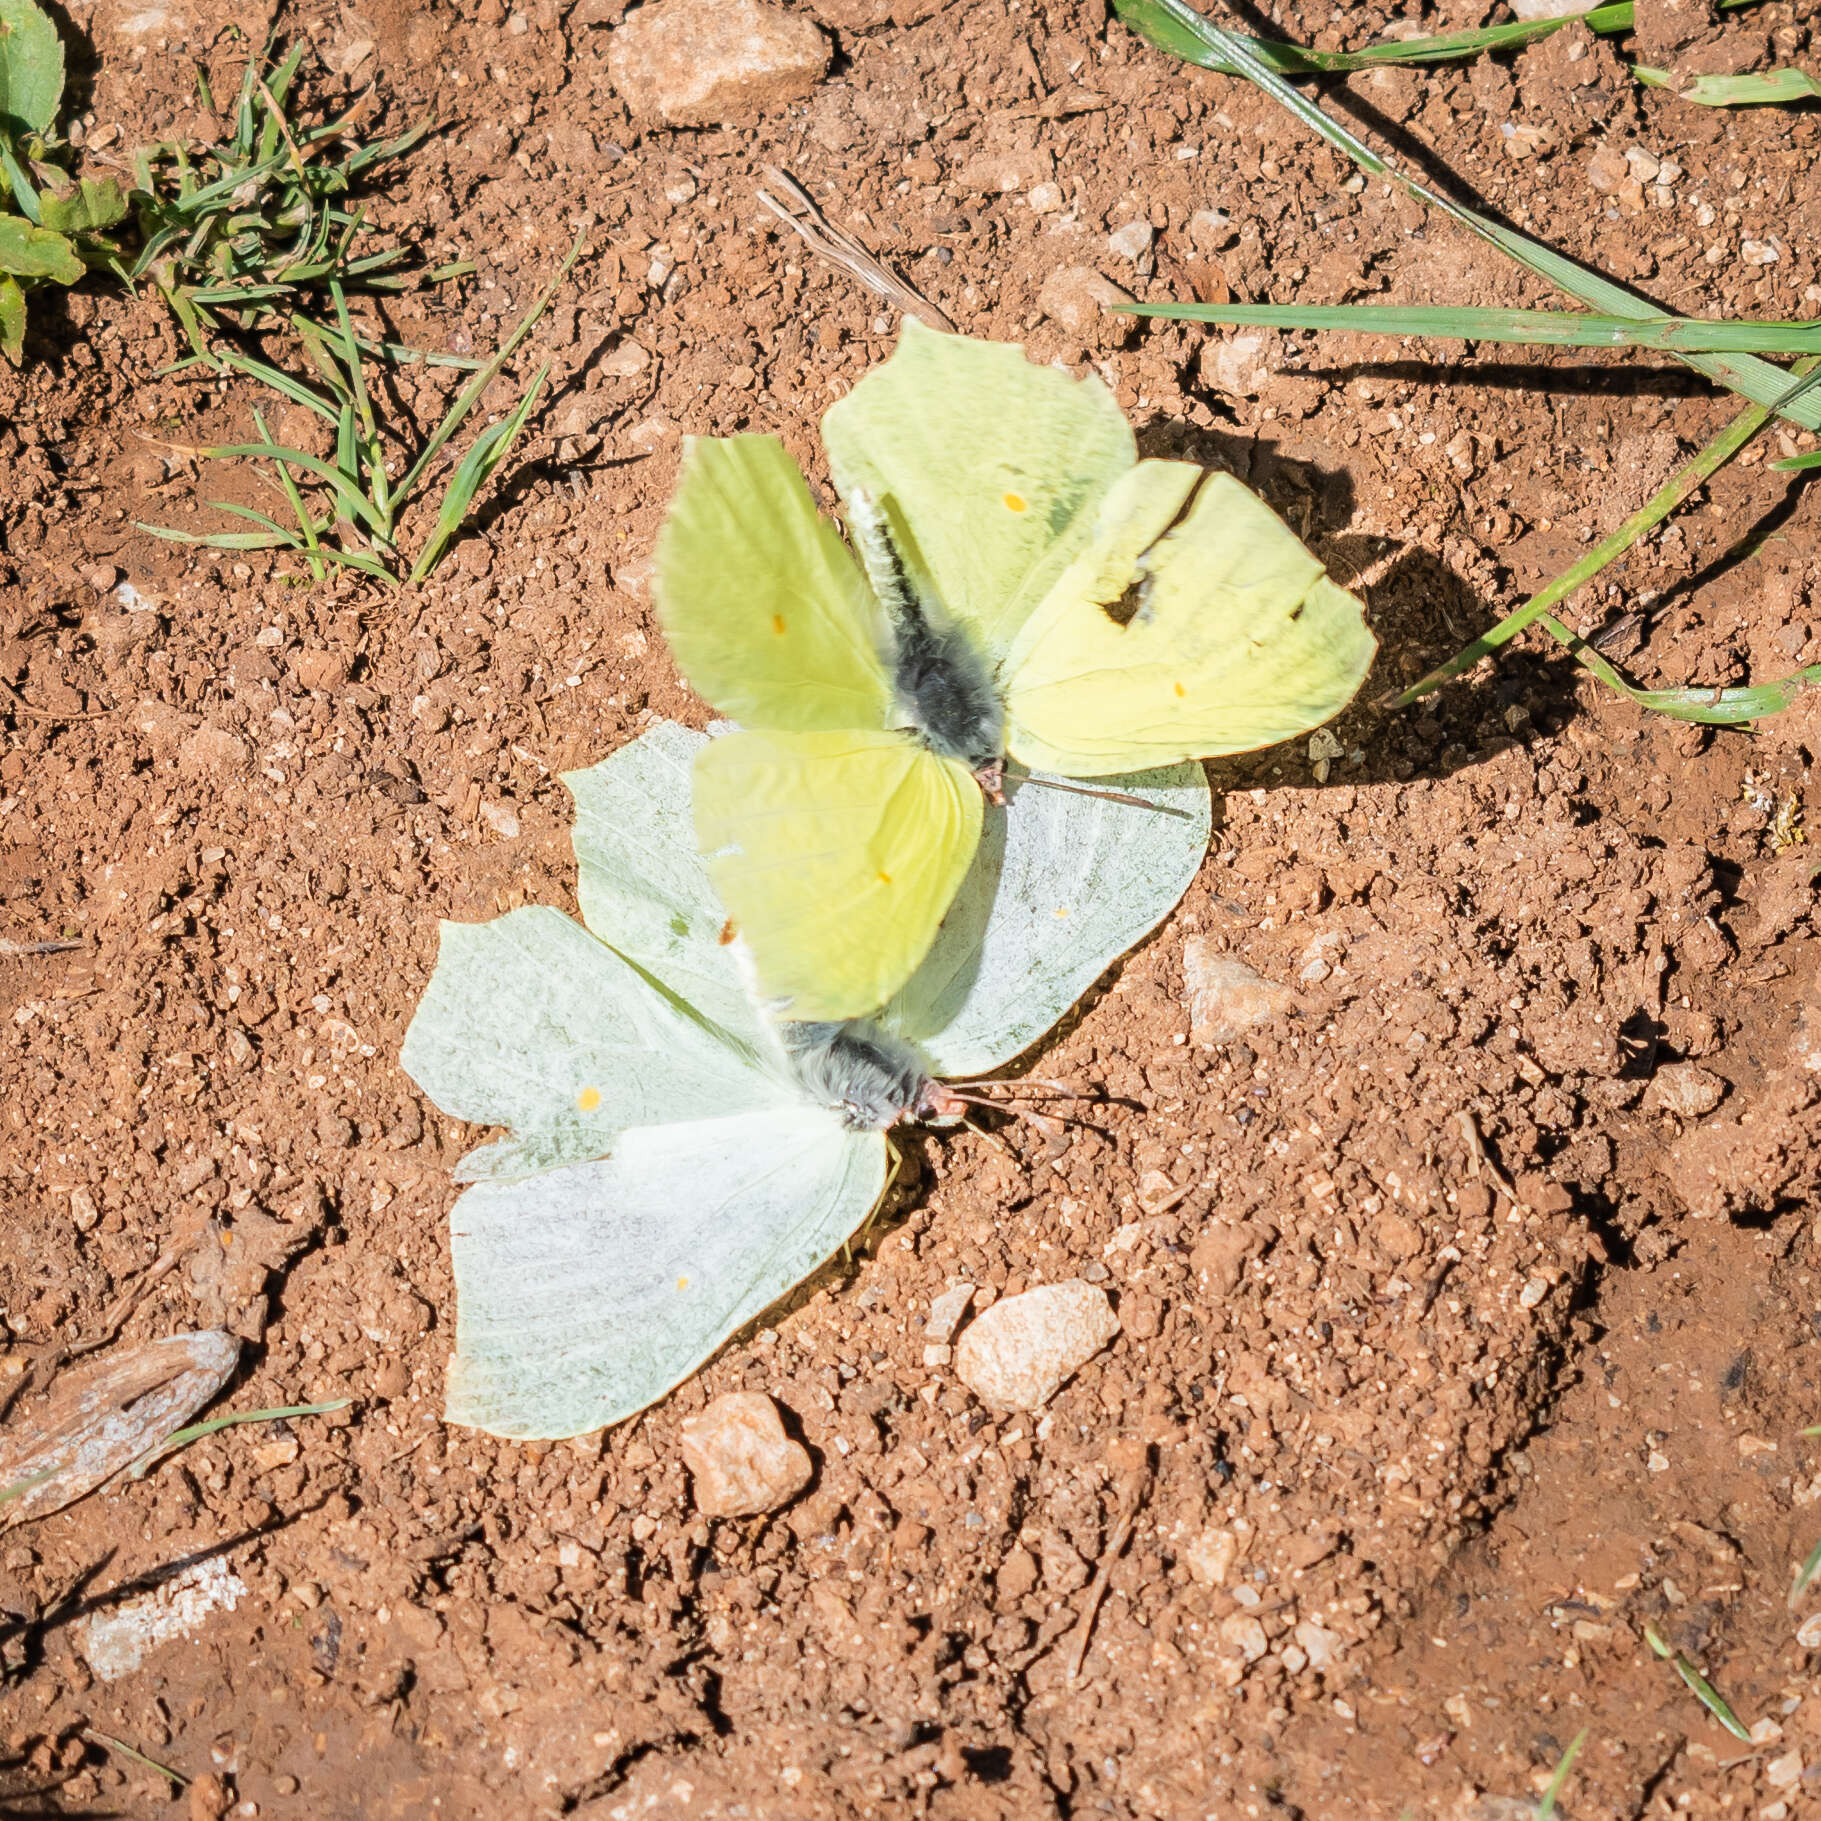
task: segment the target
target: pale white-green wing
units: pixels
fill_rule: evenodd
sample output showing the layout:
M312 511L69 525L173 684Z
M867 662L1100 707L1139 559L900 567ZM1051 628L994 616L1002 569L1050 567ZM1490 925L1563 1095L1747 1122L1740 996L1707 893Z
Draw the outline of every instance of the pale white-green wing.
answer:
M1138 459L1131 430L1109 391L1096 379L1076 380L1064 371L1027 362L1021 347L938 333L907 317L897 350L824 414L822 433L833 476L843 498L895 504L920 549L923 565L949 613L967 625L988 664L997 667L1019 626L1090 535L1095 507L1112 483ZM874 575L875 591L890 599L888 580ZM869 565L879 559L861 540Z
M1198 872L1211 831L1211 795L1200 764L1185 764L1159 771L1105 780L1109 787L1140 796L1156 807L1146 809L1008 782L1009 806L987 814L981 848L926 959L881 1020L918 1045L937 1075L963 1078L985 1072L1018 1055L1051 1028L1116 958L1136 944L1170 913Z
M563 775L577 803L573 842L578 868L577 890L583 919L595 934L624 953L725 1031L756 1049L769 1045L731 947L722 940L725 913L715 895L698 852L690 804L690 776L694 758L709 736L663 721L593 768Z
M789 1091L756 1066L749 1053L572 920L550 907L526 907L487 924L442 923L438 963L405 1038L400 1063L439 1108L456 1119L508 1127L512 1137L469 1154L456 1169L458 1180L516 1176L605 1155L627 1128L668 1123L701 1108L731 1113L790 1105Z
M481 1185L464 1194L451 1213L452 1255L458 1291L457 1347L447 1386L447 1419L511 1438L557 1438L590 1431L633 1415L690 1375L732 1335L811 1272L860 1226L886 1186L887 1152L882 1134L849 1132L831 1112L801 1108L628 1131L612 1159L549 1172L530 1181Z

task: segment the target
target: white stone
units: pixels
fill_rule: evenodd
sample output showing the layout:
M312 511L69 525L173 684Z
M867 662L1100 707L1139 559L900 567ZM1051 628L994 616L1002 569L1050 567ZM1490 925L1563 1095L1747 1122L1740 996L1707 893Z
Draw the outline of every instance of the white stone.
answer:
M634 113L675 126L713 126L778 107L808 95L825 75L831 55L828 38L810 19L755 0L654 0L634 11L610 36L607 53L608 74L614 88Z
M1150 250L1155 234L1149 222L1140 220L1127 223L1108 236L1107 246L1115 255L1135 262Z
M1231 1531L1209 1528L1199 1533L1184 1550L1183 1559L1193 1580L1202 1586L1217 1587L1224 1586L1238 1554L1238 1540Z
M707 1516L746 1516L773 1510L795 1497L809 1481L813 1466L805 1449L786 1434L776 1405L764 1392L748 1391L724 1394L682 1425L681 1455L692 1477L695 1506Z
M1234 1041L1248 1030L1284 1015L1295 1003L1295 993L1289 988L1263 978L1238 958L1214 948L1209 938L1197 936L1185 941L1183 962L1191 1022L1191 1038L1198 1043L1222 1043Z
M1081 1280L1040 1286L994 1304L964 1331L955 1349L955 1368L962 1381L989 1406L1004 1409L1037 1409L1047 1402L1067 1379L1108 1344L1120 1326L1105 1292Z
M951 1286L932 1300L929 1316L925 1328L925 1339L932 1344L944 1345L952 1340L974 1298L976 1287L969 1283L958 1283Z
M1061 267L1046 279L1038 295L1038 305L1045 315L1076 335L1086 338L1103 325L1121 338L1133 329L1137 319L1115 313L1114 305L1132 302L1132 295L1091 267Z

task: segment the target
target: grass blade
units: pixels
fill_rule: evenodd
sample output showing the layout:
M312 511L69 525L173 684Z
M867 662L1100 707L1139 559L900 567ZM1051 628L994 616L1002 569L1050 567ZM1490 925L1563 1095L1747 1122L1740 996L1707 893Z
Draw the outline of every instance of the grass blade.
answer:
M1792 1609L1815 1578L1817 1571L1821 1571L1821 1542L1817 1542L1797 1571L1788 1598L1788 1604Z
M1737 75L1702 75L1692 78L1688 86L1676 92L1681 100L1698 105L1716 107L1768 105L1792 105L1802 101L1821 98L1821 83L1799 67L1785 67L1771 70ZM1636 65L1633 74L1648 87L1668 87L1672 81L1668 72Z
M1405 707L1464 672L1578 590L1600 570L1630 549L1641 537L1670 514L1761 429L1770 415L1764 407L1754 404L1742 412L1615 531L1503 620L1413 685L1389 699L1385 706Z
M386 529L373 505L341 471L303 451L266 441L261 442L204 447L201 453L213 459L243 457L290 463L328 485L342 504L348 517L366 525L382 538Z
M1643 1628L1645 1639L1655 1654L1671 1663L1677 1673L1711 1715L1733 1736L1744 1743L1752 1743L1751 1734L1723 1699L1682 1651L1671 1648L1647 1622Z
M538 369L523 399L508 418L484 432L458 467L445 492L433 534L411 570L410 581L416 584L429 574L461 526L475 498L507 456L534 408L550 370L547 364Z
M462 391L394 493L397 508L401 508L421 480L431 461L454 433L546 309L581 252L586 232L578 235L567 256L503 345Z
M225 533L198 534L135 520L135 527L162 540L189 545L227 550L250 551L299 547L297 538L285 534ZM208 502L213 507L222 507L224 502Z
M1568 1746L1541 1797L1536 1812L1536 1821L1552 1821L1559 1796L1587 1737L1588 1728L1582 1728Z
M141 1457L130 1470L129 1478L142 1478L148 1469L167 1454L207 1435L233 1426L329 1413L347 1407L352 1401L349 1397L315 1404L265 1408L254 1411L225 1415L179 1429Z
M1641 347L1678 350L1805 354L1821 351L1821 322L1716 321L1663 316L1641 319L1595 313L1360 304L1333 306L1256 304L1134 303L1114 306L1126 314L1223 324L1566 347Z
M85 1726L82 1730L82 1736L124 1756L166 1779L172 1787L172 1794L190 1786L190 1779L174 1769L152 1758L119 1738L93 1727Z
M1600 311L1637 320L1662 319L1664 312L1600 273L1581 266L1555 250L1499 224L1408 176L1260 61L1243 38L1214 25L1179 0L1141 0L1144 5L1165 9L1178 28L1225 58L1231 68L1254 83L1338 150L1344 151L1364 170L1393 184L1414 199L1440 211L1582 303ZM1821 429L1821 398L1811 393L1779 406L1788 394L1788 373L1753 356L1675 352L1676 359L1756 403L1779 409L1779 414L1807 429Z

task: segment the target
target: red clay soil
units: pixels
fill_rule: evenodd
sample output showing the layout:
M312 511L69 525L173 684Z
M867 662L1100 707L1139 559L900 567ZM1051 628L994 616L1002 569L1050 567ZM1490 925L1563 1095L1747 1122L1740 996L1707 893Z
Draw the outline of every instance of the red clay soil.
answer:
M374 222L477 274L388 307L403 340L487 352L585 226L590 247L519 364L555 363L529 454L426 586L311 585L295 559L178 549L133 522L217 528L206 498L260 496L184 450L251 429L252 385L155 374L180 348L161 306L97 284L36 314L23 374L0 370L0 936L81 939L75 953L0 956L0 1396L9 1398L175 1248L120 1340L229 1324L249 1343L223 1410L351 1397L335 1416L217 1434L83 1503L0 1537L0 1798L8 1812L297 1816L1521 1816L1584 1728L1559 1814L1799 1816L1821 1771L1821 1698L1790 1576L1821 1532L1821 1472L1800 1430L1821 1416L1816 959L1805 854L1770 838L1817 750L1812 708L1715 736L1619 703L1538 641L1406 713L1370 703L1458 647L1635 507L1732 409L1672 362L1054 322L1037 295L1058 268L1091 266L1139 295L1547 303L1494 252L1351 170L1239 83L1174 66L1084 4L804 2L836 32L835 66L812 97L736 130L637 126L606 79L614 5L284 7L71 0L88 143L197 132L196 66L226 95L269 28L311 40L313 107L376 87L364 131L450 122L376 189ZM754 196L775 162L972 332L1108 377L1148 448L1229 468L1262 493L1367 600L1382 656L1324 784L1301 745L1215 766L1217 838L1183 907L1042 1052L1042 1070L1119 1097L1097 1132L911 1135L907 1186L858 1252L643 1418L571 1444L519 1446L443 1425L451 1163L482 1135L436 1114L395 1064L443 918L574 901L561 770L597 761L660 715L703 723L652 623L648 559L686 433L775 430L819 480L818 414L892 346L896 316L781 231ZM1812 316L1821 228L1812 115L1707 111L1635 85L1612 45L1576 28L1499 63L1330 84L1328 105L1533 232L1689 313ZM1574 606L1650 684L1766 679L1821 655L1811 496L1753 451ZM997 1295L1082 1274L1116 1296L1123 1332L1037 1419L992 1417L922 1351L929 1300L962 1277ZM737 1387L769 1391L817 1461L810 1492L766 1521L702 1519L678 1456L681 1419ZM96 1673L90 1621L195 1561L235 1596L113 1681ZM1182 953L1193 936L1293 989L1293 1008L1240 1043L1191 1042ZM1726 26L1734 60L1801 61L1808 30L1778 3ZM1643 1641L1646 1623L1703 1668L1753 1734L1731 1739ZM1390 16L1313 4L1272 16L1318 46L1367 42ZM455 380L402 376L386 412L425 425ZM1111 1574L1078 1676L1068 1673L1091 1576ZM201 1781L187 1798L100 1733ZM1135 262L1107 239L1134 221L1155 231Z

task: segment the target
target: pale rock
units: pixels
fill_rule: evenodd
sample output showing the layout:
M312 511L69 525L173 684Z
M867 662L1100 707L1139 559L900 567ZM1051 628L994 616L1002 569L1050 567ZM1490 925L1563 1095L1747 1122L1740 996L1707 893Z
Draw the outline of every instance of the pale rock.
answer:
M805 1449L786 1434L776 1404L763 1392L747 1391L724 1394L682 1425L681 1455L692 1477L695 1506L708 1516L746 1516L772 1511L795 1497L810 1480L813 1465Z
M1681 1062L1659 1068L1644 1094L1643 1105L1646 1110L1668 1112L1684 1119L1698 1118L1713 1110L1724 1096L1727 1087L1722 1077L1696 1063Z
M933 1299L925 1329L925 1339L933 1345L944 1346L952 1340L974 1298L975 1286L970 1283L959 1283L953 1285Z
M1202 1530L1184 1549L1183 1559L1193 1580L1206 1587L1220 1587L1225 1585L1238 1553L1238 1540L1231 1531L1211 1528Z
M479 807L480 819L502 840L516 839L520 832L520 825L516 813L508 803L483 800Z
M954 180L961 189L979 194L1006 194L1029 189L1052 178L1053 156L1042 147L994 152L983 152L964 162L954 171Z
M1229 216L1221 210L1198 210L1191 215L1188 227L1190 242L1197 252L1211 254L1224 248L1236 238Z
M1225 1654L1241 1656L1248 1663L1255 1662L1265 1655L1268 1649L1268 1639L1262 1624L1256 1617L1244 1612L1229 1615L1219 1623L1218 1632Z
M634 378L645 370L650 360L649 351L636 341L626 337L604 354L597 364L601 371L612 378Z
M177 749L178 770L186 777L199 779L218 775L227 776L243 771L249 762L248 748L236 735L224 729L203 726L188 736Z
M1611 194L1631 176L1629 162L1618 147L1603 143L1594 151L1587 165L1587 176L1590 186L1599 193Z
M990 1407L1037 1410L1084 1364L1108 1344L1120 1326L1105 1292L1078 1279L1056 1284L1039 1286L994 1304L966 1329L955 1348L955 1368L962 1381Z
M1765 1768L1766 1779L1774 1788L1787 1791L1795 1788L1803 1777L1804 1766L1800 1751L1793 1750L1770 1761Z
M1234 1041L1253 1028L1287 1014L1297 999L1291 988L1265 979L1242 961L1215 948L1209 938L1197 936L1185 941L1183 963L1191 1020L1191 1037L1194 1042L1216 1044Z
M611 84L634 113L673 126L714 126L745 118L807 96L825 75L830 58L829 39L810 19L755 0L654 0L632 13L610 36L606 60Z
M1564 17L1575 17L1593 10L1601 0L1511 0L1512 11L1519 20L1527 22Z
M1214 390L1229 396L1244 397L1256 396L1270 376L1264 357L1269 337L1256 330L1222 336L1204 344L1198 360L1198 369L1202 382Z
M72 1221L79 1232L86 1233L94 1227L99 1217L98 1208L86 1187L78 1185L70 1190L70 1209Z
M1821 1649L1821 1612L1817 1612L1804 1620L1795 1633L1797 1643L1806 1650L1814 1650Z
M1297 1643L1306 1654L1311 1668L1318 1671L1327 1670L1336 1664L1344 1641L1339 1635L1324 1628L1312 1621L1303 1621L1294 1628L1294 1635Z
M1137 319L1117 311L1116 305L1133 302L1133 295L1091 267L1070 266L1052 272L1039 290L1038 304L1044 315L1083 340L1092 340L1098 332L1115 341L1124 341L1136 329Z
M1135 262L1150 251L1154 237L1154 230L1148 221L1138 220L1123 225L1108 236L1107 244L1110 251L1121 258Z
M1041 182L1031 187L1027 199L1028 205L1033 212L1039 214L1050 214L1059 212L1064 206L1065 199L1061 187L1053 182Z

